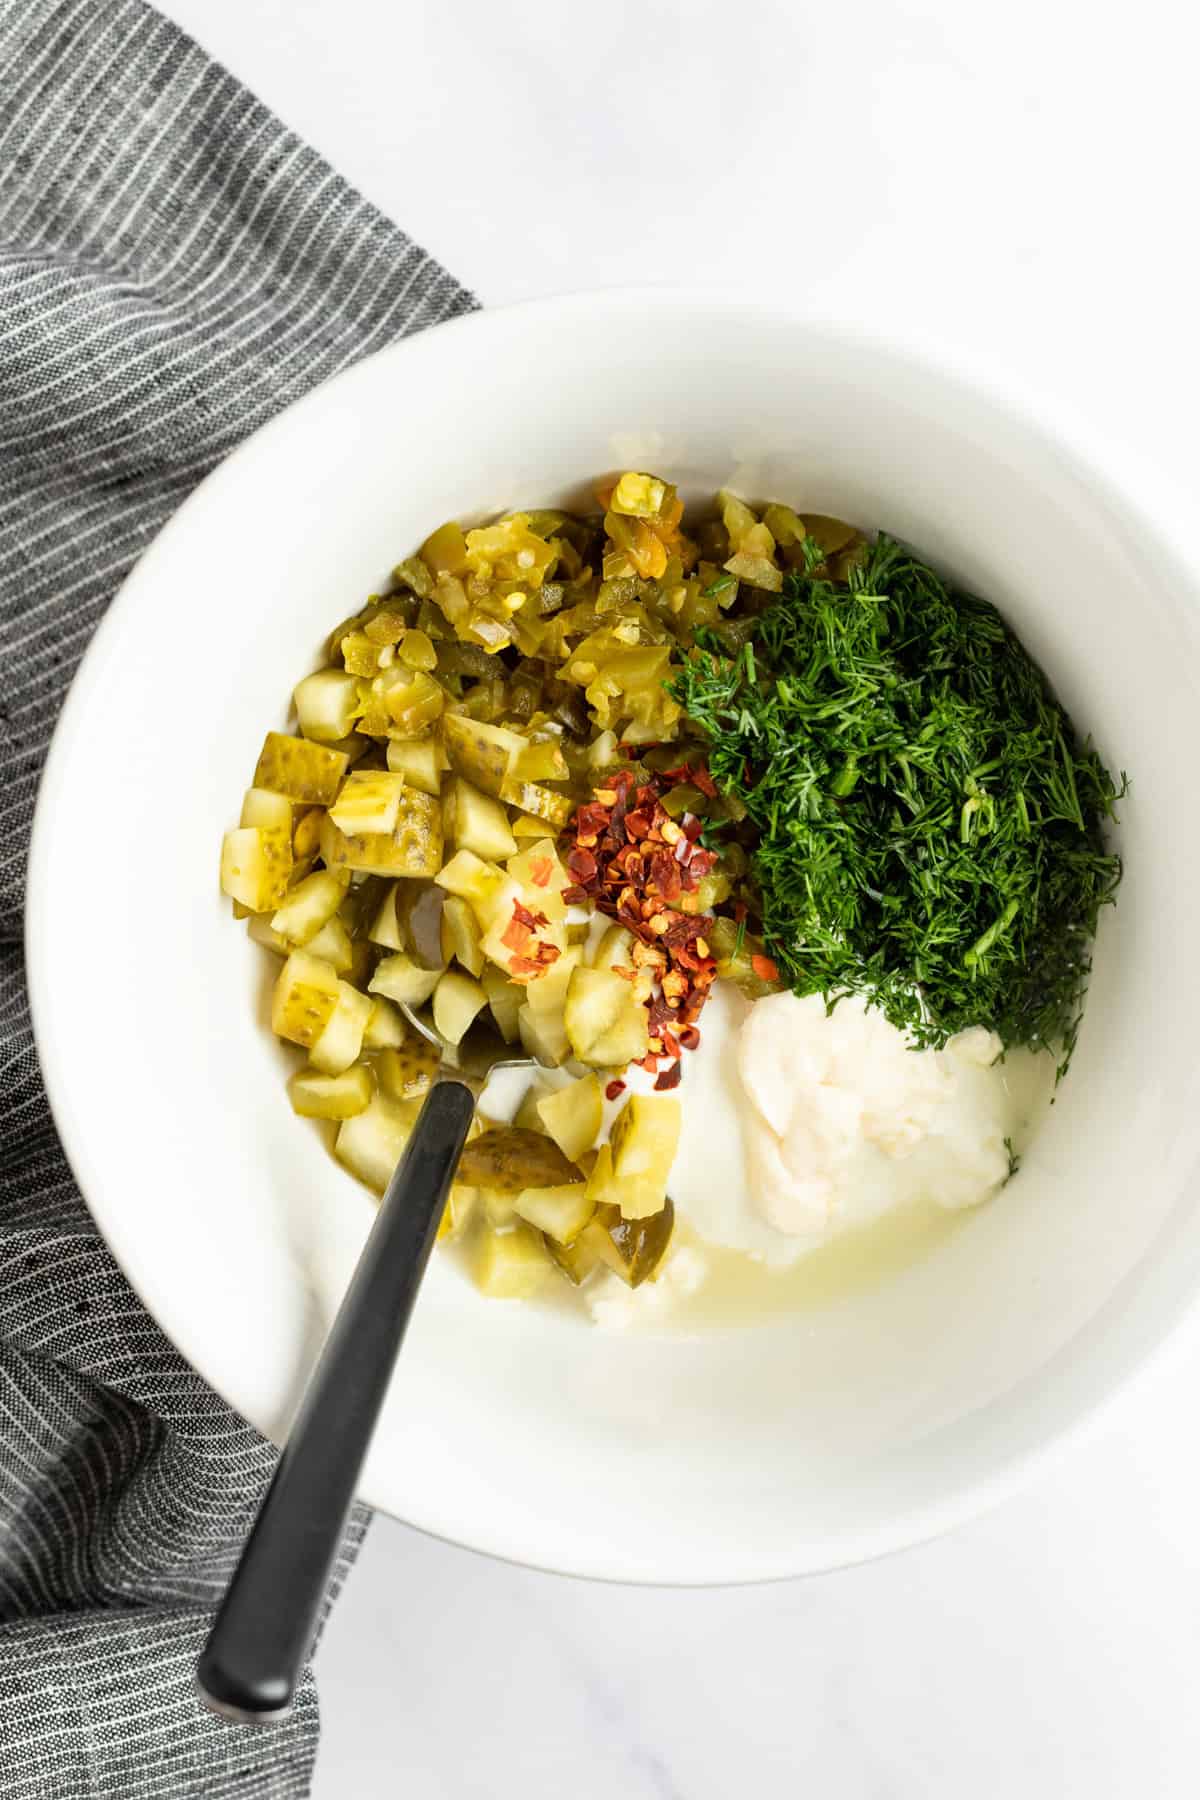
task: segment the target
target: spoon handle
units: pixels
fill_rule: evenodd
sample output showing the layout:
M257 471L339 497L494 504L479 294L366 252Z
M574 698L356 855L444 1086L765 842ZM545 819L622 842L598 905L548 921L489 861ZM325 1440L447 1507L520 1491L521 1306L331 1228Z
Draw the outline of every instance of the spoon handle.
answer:
M364 1459L410 1317L473 1112L473 1093L459 1081L442 1081L430 1091L391 1182L304 1396L273 1478L196 1668L200 1696L214 1711L244 1723L266 1723L286 1716L313 1640L317 1616Z

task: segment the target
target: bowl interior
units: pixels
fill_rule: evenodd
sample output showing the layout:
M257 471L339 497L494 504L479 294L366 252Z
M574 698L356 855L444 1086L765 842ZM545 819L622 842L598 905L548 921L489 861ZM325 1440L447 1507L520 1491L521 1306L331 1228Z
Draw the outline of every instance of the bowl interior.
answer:
M91 651L65 711L40 800L30 885L30 969L41 1052L60 1129L89 1202L132 1281L183 1352L251 1421L279 1437L373 1215L372 1203L288 1109L281 1057L264 1026L269 959L234 927L216 886L217 853L268 726L283 725L291 685L316 662L324 636L437 521L511 506L577 500L594 474L626 464L656 468L698 500L722 484L893 530L1003 608L1109 762L1135 778L1118 834L1127 869L1118 908L1104 919L1090 1004L1074 1068L1016 1183L928 1256L871 1291L764 1325L689 1335L604 1334L569 1316L484 1302L436 1258L363 1479L365 1496L393 1513L465 1543L562 1570L640 1580L726 1580L819 1569L918 1537L977 1501L1091 1407L1157 1340L1194 1291L1200 1236L1194 1201L1200 1060L1192 1016L1200 952L1189 915L1197 858L1181 787L1196 761L1196 593L1151 531L1055 442L984 397L893 351L765 311L663 294L556 302L457 322L371 359L285 414L208 480L140 562Z

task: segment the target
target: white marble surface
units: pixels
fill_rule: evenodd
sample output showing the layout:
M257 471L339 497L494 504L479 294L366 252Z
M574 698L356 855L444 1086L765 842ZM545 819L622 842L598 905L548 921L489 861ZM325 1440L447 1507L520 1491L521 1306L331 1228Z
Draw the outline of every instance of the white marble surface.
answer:
M1194 420L1200 413L1200 367L1195 354L1196 27L1176 0L1150 0L1122 13L1079 0L847 0L818 7L781 0L607 0L603 6L524 0L519 8L471 0L165 0L169 11L491 304L555 289L640 280L740 280L788 289L814 306L864 319L915 322L939 341L1016 371L1167 481L1195 488ZM1119 1404L1099 1431L1001 1511L948 1539L883 1564L774 1589L675 1594L585 1587L490 1564L380 1521L334 1618L320 1660L326 1731L317 1800L462 1800L571 1792L577 1800L772 1800L804 1791L828 1800L1191 1800L1200 1787L1200 1719L1194 1692L1200 1637L1200 1340L1192 1339Z

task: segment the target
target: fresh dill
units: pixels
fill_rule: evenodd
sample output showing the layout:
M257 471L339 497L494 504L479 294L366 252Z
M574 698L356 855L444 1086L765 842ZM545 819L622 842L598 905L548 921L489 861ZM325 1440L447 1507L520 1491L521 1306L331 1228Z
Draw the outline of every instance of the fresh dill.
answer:
M941 1046L955 1031L980 1022L996 1030L1005 1044L1055 1048L1064 1068L1073 1045L1090 967L1090 944L1101 908L1113 899L1121 867L1104 843L1102 827L1122 794L1091 744L1082 744L1040 670L991 604L952 589L902 543L881 534L842 583L793 571L780 598L755 621L754 637L730 656L708 637L673 680L670 690L708 741L708 767L720 788L739 797L759 838L752 862L767 947L795 992L864 995L923 1046Z

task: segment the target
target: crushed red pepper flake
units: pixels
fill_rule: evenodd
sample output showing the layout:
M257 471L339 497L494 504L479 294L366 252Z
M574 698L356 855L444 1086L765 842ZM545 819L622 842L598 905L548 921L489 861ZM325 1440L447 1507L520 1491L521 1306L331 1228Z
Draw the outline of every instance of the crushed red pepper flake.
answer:
M622 1079L612 1079L605 1088L605 1097L610 1101L615 1100L625 1090L626 1084Z
M565 904L591 903L599 912L618 919L634 936L633 970L616 966L616 973L632 981L645 968L659 974L659 990L647 998L650 1052L640 1065L656 1076L656 1087L677 1085L682 1052L700 1042L695 1025L717 973L697 892L700 881L716 867L720 856L699 846L703 824L693 813L673 821L662 804L662 794L673 785L687 781L711 796L717 792L705 768L683 764L662 774L617 770L577 809L569 831L565 862L572 883L561 893ZM663 1057L671 1059L669 1068L659 1070Z

